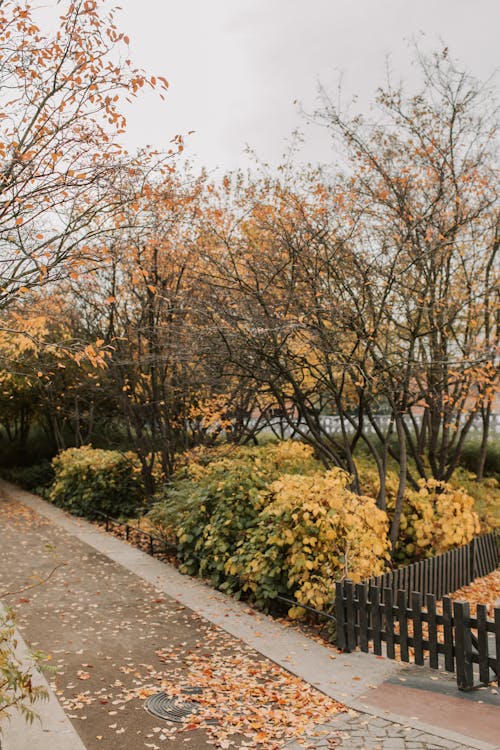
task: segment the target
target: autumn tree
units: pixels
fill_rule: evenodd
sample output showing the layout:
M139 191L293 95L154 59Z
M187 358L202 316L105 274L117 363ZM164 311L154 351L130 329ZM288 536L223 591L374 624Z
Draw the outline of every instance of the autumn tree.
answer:
M223 226L216 215L213 286L216 296L212 312L232 362L270 392L304 439L314 443L324 461L348 468L357 487L356 446L364 443L375 458L380 478L379 504L384 507L384 479L389 455L399 463L399 485L390 539L395 543L407 480L415 484L417 476L448 480L458 464L465 440L480 409L487 420L495 388L498 345L497 185L493 164L497 125L488 90L457 69L445 53L430 60L419 58L425 86L421 94L407 97L402 89L381 91L377 100L381 119L376 123L344 117L326 97L317 118L332 131L349 167L344 175L331 175L326 168L287 185L283 176L248 189ZM326 408L340 419L337 435L327 434L321 414ZM382 431L379 410L389 414ZM285 409L291 400L296 412Z
M401 88L382 91L377 99L384 119L366 127L360 119L347 120L327 101L320 117L347 147L353 166L352 187L364 211L366 232L376 253L382 251L386 258L385 284L392 288L386 304L386 318L393 331L394 345L390 361L380 360L381 369L405 372L401 382L399 412L406 415L403 425L409 450L420 474L425 477L429 471L435 478L447 480L456 468L465 439L480 408L490 403L495 383L495 364L498 347L498 331L493 323L498 275L496 229L498 222L498 184L494 166L497 121L489 87L481 85L455 66L446 52L429 59L418 56L425 86L421 94L407 98ZM378 338L375 332L372 349L374 358L380 357ZM416 420L418 405L423 415Z
M20 291L52 280L67 259L89 254L91 243L114 222L122 207L122 197L112 185L117 155L126 158L119 140L127 125L120 106L147 86L165 91L166 79L151 77L135 68L126 56L127 37L116 29L113 11L105 12L103 0L78 0L64 4L57 29L51 34L42 30L30 3L3 0L0 4L0 76L2 111L0 119L0 304L4 308Z

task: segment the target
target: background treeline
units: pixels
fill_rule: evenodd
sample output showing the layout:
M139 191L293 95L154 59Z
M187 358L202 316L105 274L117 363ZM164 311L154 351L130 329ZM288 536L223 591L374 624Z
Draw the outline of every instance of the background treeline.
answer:
M404 495L422 479L448 482L465 457L480 481L486 471L495 407L500 307L498 259L499 234L496 112L490 90L457 69L446 55L419 60L423 78L422 93L410 96L399 88L380 91L371 120L345 115L325 97L314 119L331 131L335 166L299 169L292 159L271 175L263 165L250 174L227 174L222 181L166 166L156 155L144 153L135 161L118 157L106 176L107 204L115 206L111 217L93 211L86 227L96 227L91 241L78 245L67 264L58 265L57 276L16 288L3 312L0 339L0 417L4 464L31 464L62 449L87 444L136 452L145 489L150 496L174 472L181 452L199 445L253 442L268 422L309 443L325 468L342 467L352 476L351 492L362 494L361 468L368 458L376 473L374 492L379 509L386 510L388 470L397 467L390 541L398 539ZM478 443L471 466L468 439L474 434ZM329 429L323 416L336 415L336 430Z

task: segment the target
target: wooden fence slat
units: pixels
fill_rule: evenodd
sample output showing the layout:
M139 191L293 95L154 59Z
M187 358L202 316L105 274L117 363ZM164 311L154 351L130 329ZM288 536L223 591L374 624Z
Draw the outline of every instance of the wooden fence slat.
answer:
M457 555L455 550L450 550L451 564L451 571L452 573L451 577L449 593L454 592L457 588L458 559L458 555Z
M436 600L433 594L428 593L425 598L426 604L428 623L429 660L429 666L434 669L437 669L439 665L438 654L438 639L436 615Z
M441 592L441 597L448 595L447 588L447 578L446 580L447 572L447 553L444 553L442 560L442 569Z
M454 571L453 560L453 556L451 551L447 551L447 573L446 594L452 593L454 589L453 584L453 575Z
M477 604L477 631L478 651L479 673L479 678L482 683L488 684L489 680L488 647L487 614L487 607L483 604Z
M444 553L440 559L440 588L439 599L446 595L445 587L446 589L445 573L446 557Z
M386 641L387 657L391 659L395 659L394 634L394 625L393 602L393 594L392 589L386 588L384 591L384 609L385 631Z
M473 537L467 548L468 577L470 583L475 579L475 563L474 559L475 557L475 553L476 539Z
M442 601L443 613L444 653L445 651L445 670L449 672L454 672L453 630L452 605L452 600L448 597L443 597Z
M489 534L484 540L485 558L486 568L490 568L492 561L492 560L491 538Z
M369 597L370 597L371 606L372 622L373 633L374 655L382 655L381 640L381 629L382 631L381 623L380 600L380 589L377 587L370 587Z
M409 662L408 635L407 601L407 593L403 590L399 590L397 593L397 602L398 610L397 617L399 622L400 638L400 644L401 660L405 662Z
M336 643L338 648L345 651L347 646L346 637L345 607L344 598L343 583L339 581L336 584L335 609L335 614L337 622L336 629Z
M477 577L481 577L482 575L481 549L481 537L476 539L475 559L474 576Z
M368 615L366 591L364 584L356 584L356 593L359 621L359 644L362 651L367 653L369 649L368 648Z
M411 595L413 590L415 590L414 581L414 569L415 571L414 565L411 565L410 568L409 572L408 589L407 588L408 594L408 606L411 606Z
M413 639L415 664L420 665L424 664L422 625L422 595L418 592L412 592L412 609L413 631Z
M492 567L496 566L497 560L496 546L496 542L494 534L490 534L490 537L488 541L489 553L489 566Z
M489 541L489 537L483 537L482 541L483 543L482 547L483 551L483 570L485 571L489 567L490 561L490 548L488 543Z
M436 596L438 599L442 599L442 587L443 565L443 555L440 555L438 559L437 573Z
M455 637L456 665L457 683L459 690L470 690L473 686L472 640L471 637L471 630L468 621L470 617L470 607L469 602L455 601L453 606Z
M346 642L347 640L346 651L353 651L356 647L357 643L355 631L356 617L356 610L354 604L354 586L352 581L346 580L344 583L344 588L346 603L346 622L347 626L346 631Z
M393 581L392 585L393 593L394 595L396 591L398 591L401 586L400 587L400 583L402 576L402 569L398 568L393 573Z
M484 537L478 537L478 561L477 576L482 577L486 574L487 562L485 558L485 545L486 543Z
M404 571L402 588L406 593L405 592L406 600L406 606L408 606L408 592L409 570L409 566L404 566L406 567L402 570Z
M496 669L497 679L500 679L500 607L495 607L494 612L494 631L495 637L496 659Z

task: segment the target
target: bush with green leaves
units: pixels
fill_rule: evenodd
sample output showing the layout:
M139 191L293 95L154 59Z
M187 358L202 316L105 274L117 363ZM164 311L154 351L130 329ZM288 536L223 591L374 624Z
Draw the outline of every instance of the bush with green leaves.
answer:
M33 685L32 678L33 669L40 668L41 655L35 653L28 664L22 663L17 656L13 614L9 612L4 613L0 610L0 735L2 731L2 722L7 719L13 710L18 710L29 724L36 718L37 714L33 707L36 702L49 698L45 687Z
M333 597L333 582L347 575L357 580L385 569L388 561L387 515L376 508L374 499L354 495L349 488L350 477L340 469L327 472L314 457L310 447L295 441L287 441L273 445L250 448L234 448L230 451L217 450L210 461L207 453L198 454L177 474L149 515L150 521L166 536L173 536L177 545L181 572L208 577L212 584L238 598L244 593L265 609L278 594L295 596L298 602L324 608Z
M290 441L259 447L231 447L219 448L212 452L202 451L195 452L188 463L174 475L172 482L165 487L163 496L148 515L157 529L166 536L172 535L178 544L178 558L182 572L208 577L215 586L237 592L239 588L238 579L227 575L226 563L238 544L254 524L265 500L264 489L283 474L311 474L321 470L321 464L314 458L312 448L299 442Z
M57 505L79 515L91 517L96 510L115 517L130 517L137 514L144 502L144 494L141 479L140 469L133 454L93 448L89 446L78 448L71 448L60 453L52 461L55 477L47 498Z

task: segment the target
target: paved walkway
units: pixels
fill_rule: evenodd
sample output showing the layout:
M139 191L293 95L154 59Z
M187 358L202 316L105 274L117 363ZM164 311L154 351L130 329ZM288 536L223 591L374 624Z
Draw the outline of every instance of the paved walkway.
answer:
M343 749L348 750L463 750L465 746L461 743L443 739L425 732L421 732L410 726L392 722L382 718L353 711L341 715L330 723L316 728L317 736L308 738L303 742L294 741L286 746L288 750L304 750L304 748L314 748L314 750L338 750Z
M0 501L0 591L20 589L48 575L60 564L46 584L11 596L23 637L32 645L52 654L58 674L52 679L58 699L44 718L43 732L33 742L23 726L6 731L3 750L47 749L128 750L185 744L195 748L213 745L220 747L276 747L371 748L442 748L492 750L498 746L500 705L445 695L445 700L460 701L446 721L429 723L413 693L429 694L415 685L400 664L364 654L342 655L214 591L79 519L75 519L35 497L3 483L4 497ZM143 711L145 696L162 689L174 694L194 685L202 687L213 718L199 726L195 717L188 731L182 732ZM410 698L410 709L392 699L380 707L380 696L394 688ZM457 718L468 714L479 719L457 730ZM74 732L75 744L65 739L54 745L55 730L61 739L66 729ZM345 714L326 695L357 710ZM266 733L270 718L282 727L272 736ZM258 707L253 701L260 690L266 694ZM273 686L276 704L270 705L268 686ZM310 730L298 740L300 727L308 724ZM432 699L434 704L444 698L439 689ZM300 715L293 715L294 704Z

